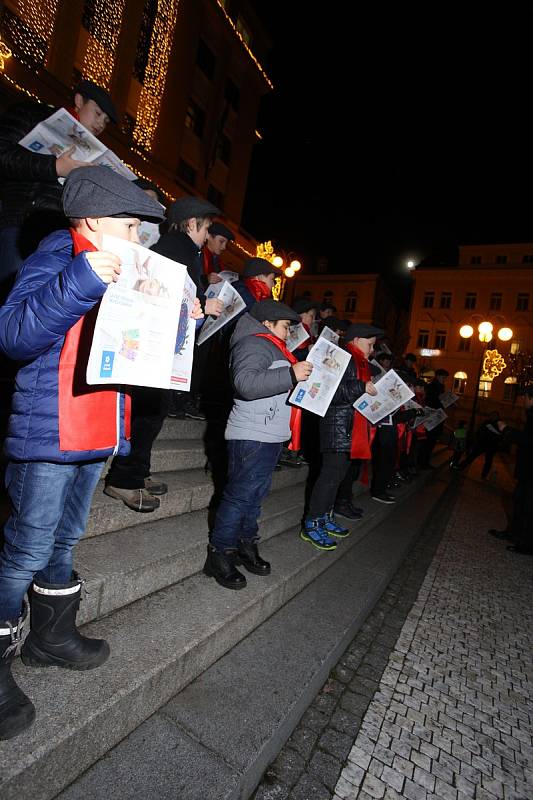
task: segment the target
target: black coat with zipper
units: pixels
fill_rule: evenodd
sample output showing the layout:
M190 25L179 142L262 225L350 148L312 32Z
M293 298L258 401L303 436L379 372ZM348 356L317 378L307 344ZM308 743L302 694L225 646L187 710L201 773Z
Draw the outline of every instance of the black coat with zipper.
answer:
M353 404L366 390L366 382L361 380L357 376L355 365L353 359L351 359L329 407L324 417L320 421L320 452L350 452L354 412Z

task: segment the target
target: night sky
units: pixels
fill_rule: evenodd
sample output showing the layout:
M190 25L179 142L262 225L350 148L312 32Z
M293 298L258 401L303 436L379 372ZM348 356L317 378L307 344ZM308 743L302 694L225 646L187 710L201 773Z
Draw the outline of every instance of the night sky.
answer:
M329 4L338 15L327 18L324 4L311 13L309 4L274 2L255 4L275 44L265 65L276 89L264 99L258 126L264 138L255 149L242 225L260 239L272 238L277 245L298 252L311 265L319 255L329 258L329 272L383 272L393 282L406 282L404 264L408 257L432 263L454 264L459 244L533 240L532 198L533 188L533 132L531 122L531 44L521 41L520 30L528 30L524 20L489 19L469 21L462 16L438 18L451 6L421 5L411 20L405 16L405 5L395 18L384 5L375 6L375 17L342 17L342 8L354 15L360 4Z

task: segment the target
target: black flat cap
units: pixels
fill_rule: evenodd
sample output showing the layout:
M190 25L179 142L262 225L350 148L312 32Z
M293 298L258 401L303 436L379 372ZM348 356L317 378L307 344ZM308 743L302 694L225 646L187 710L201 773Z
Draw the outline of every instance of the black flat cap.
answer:
M318 311L320 307L320 303L306 298L301 298L293 301L292 306L293 309L296 313L301 314L306 313L314 309L314 310Z
M442 376L447 377L449 376L449 372L446 369L440 368L435 371L435 376Z
M193 218L204 218L208 216L215 216L220 214L220 210L211 203L201 197L193 196L184 196L175 200L168 210L168 219L170 223L179 223L185 220Z
M85 79L80 81L74 90L74 94L79 93L86 99L92 99L109 118L116 123L118 120L117 112L108 92L93 82Z
M324 326L334 331L339 330L343 332L347 331L351 323L347 320L341 319L334 316L329 316L324 321Z
M159 202L164 205L165 201L165 197L161 189L152 181L145 178L139 177L132 181L136 186L137 186L144 191L153 191L157 196Z
M259 257L254 257L249 259L245 263L242 275L246 278L256 277L260 275L265 275L272 274L281 275L282 271L267 260Z
M289 306L271 299L267 299L255 304L249 312L253 318L260 322L267 320L272 321L287 320L298 323L300 322L300 316L294 311Z
M100 166L78 167L71 171L64 185L62 197L62 204L65 215L70 218L130 217L160 222L164 219L164 209L161 204L147 195L129 180L106 167Z
M234 241L235 237L232 231L223 224L221 222L215 221L210 227L208 232L210 236L215 236L219 235L224 237L230 241Z
M346 331L344 338L346 342L348 342L355 338L361 338L384 337L384 330L368 323L352 323Z

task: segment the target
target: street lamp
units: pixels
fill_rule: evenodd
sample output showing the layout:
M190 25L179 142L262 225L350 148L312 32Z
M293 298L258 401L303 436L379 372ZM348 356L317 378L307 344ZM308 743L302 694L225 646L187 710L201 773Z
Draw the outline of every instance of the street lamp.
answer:
M472 434L474 431L480 382L482 379L487 345L493 340L494 326L490 321L482 321L477 327L479 340L482 344L481 355L476 383L474 389L474 396L471 416L469 428ZM502 327L497 332L497 337L503 342L509 341L513 336L513 330L507 327ZM470 339L474 333L474 328L469 324L464 324L459 330L460 336L464 339Z
M295 253L287 253L283 250L280 250L281 255L277 254L273 255L271 261L273 265L283 270L283 277L277 278L273 293L274 298L278 300L282 299L287 278L293 278L298 271L302 268L301 262L296 258L292 258Z

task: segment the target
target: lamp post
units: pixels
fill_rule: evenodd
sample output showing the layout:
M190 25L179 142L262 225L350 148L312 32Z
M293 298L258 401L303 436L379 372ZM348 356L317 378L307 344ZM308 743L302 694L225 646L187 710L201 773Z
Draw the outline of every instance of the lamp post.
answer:
M487 347L487 345L492 341L494 329L493 324L489 321L483 321L477 326L479 340L482 346L481 355L474 392L472 409L469 427L472 435L474 433L480 382L482 378ZM507 327L500 327L497 332L498 339L503 342L509 341L513 336L513 331ZM474 333L474 329L469 323L461 326L459 333L463 339L470 339Z
M298 271L302 268L302 264L298 259L293 257L295 253L287 253L283 250L280 250L280 254L274 254L271 259L273 265L283 270L283 277L276 279L276 283L273 289L273 295L276 300L282 300L284 293L286 278L293 278Z

